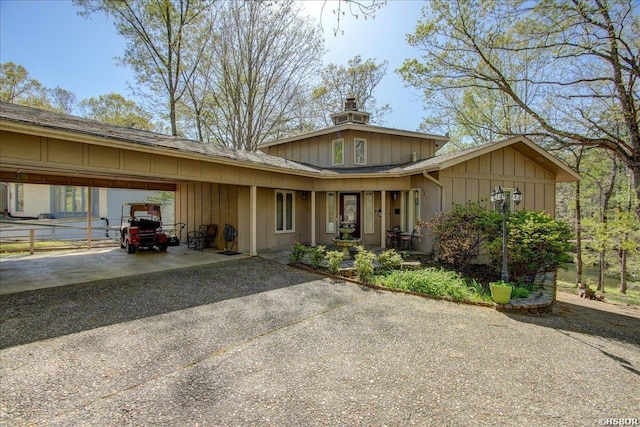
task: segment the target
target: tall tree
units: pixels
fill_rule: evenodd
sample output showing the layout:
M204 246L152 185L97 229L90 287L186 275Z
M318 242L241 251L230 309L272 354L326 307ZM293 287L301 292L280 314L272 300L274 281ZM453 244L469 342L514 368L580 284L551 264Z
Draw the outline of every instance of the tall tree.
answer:
M0 72L0 100L5 102L27 104L34 104L41 103L46 97L45 90L40 82L30 77L29 72L21 65L16 64L12 62L1 63Z
M432 0L413 34L408 37L408 42L422 52L422 59L406 60L399 72L408 83L423 90L426 98L438 93L476 88L487 93L501 93L516 108L537 124L538 129L527 131L528 135L543 137L559 145L578 145L599 147L611 151L623 161L632 172L636 196L640 199L640 149L638 80L640 76L640 21L637 3L632 0L547 0L535 3L490 1L480 2L469 0ZM613 121L620 127L620 131L610 128ZM614 119L603 119L604 110ZM636 214L640 219L640 203L636 208ZM534 59L535 68L529 67Z
M8 62L0 64L0 101L9 102L62 113L71 114L75 106L76 100L76 96L71 91L58 87L53 89L49 89L44 86L37 80L31 77L28 71L22 65L18 65L12 62Z
M109 94L91 98L80 101L79 108L84 116L99 121L116 125L144 130L154 130L154 126L151 120L152 118L151 114L145 111L134 102L125 98L121 95L116 93Z
M280 2L263 2L251 1L222 3L225 9L219 12L216 28L217 36L208 53L214 57L212 68L214 76L212 89L207 101L208 111L210 118L210 129L216 142L225 146L254 150L262 143L277 136L289 124L301 95L308 97L310 82L317 74L324 48L320 30L301 18L299 12L300 5L291 0Z
M363 60L359 54L349 60L346 67L334 64L330 64L323 69L320 75L321 83L313 90L313 99L323 113L322 117L326 125L330 125L328 113L332 113L342 111L345 98L352 96L356 98L359 109L371 113L371 123L384 124L384 116L391 112L389 104L379 106L374 96L374 90L387 73L388 61L384 61L378 64L372 59Z
M130 65L136 76L138 83L149 88L153 92L160 95L168 109L172 135L178 135L177 104L185 94L186 84L197 68L200 55L187 53L202 52L202 44L207 42L197 35L202 29L202 23L206 22L214 0L74 0L74 4L82 7L82 15L87 16L96 12L102 12L113 18L118 32L129 41L121 62Z

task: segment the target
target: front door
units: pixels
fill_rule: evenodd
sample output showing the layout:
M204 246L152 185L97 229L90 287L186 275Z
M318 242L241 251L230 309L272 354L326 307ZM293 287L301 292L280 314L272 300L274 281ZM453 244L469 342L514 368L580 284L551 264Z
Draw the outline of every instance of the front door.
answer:
M359 214L360 208L360 193L340 193L340 221L355 224L355 232L351 235L356 238L360 238Z

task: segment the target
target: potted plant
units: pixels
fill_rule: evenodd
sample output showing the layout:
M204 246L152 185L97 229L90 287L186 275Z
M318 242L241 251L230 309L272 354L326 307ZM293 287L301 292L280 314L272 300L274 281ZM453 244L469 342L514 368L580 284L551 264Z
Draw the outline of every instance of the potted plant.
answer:
M498 282L492 282L489 284L490 288L491 296L494 301L499 304L506 304L510 301L511 297L512 289L512 285L502 280Z

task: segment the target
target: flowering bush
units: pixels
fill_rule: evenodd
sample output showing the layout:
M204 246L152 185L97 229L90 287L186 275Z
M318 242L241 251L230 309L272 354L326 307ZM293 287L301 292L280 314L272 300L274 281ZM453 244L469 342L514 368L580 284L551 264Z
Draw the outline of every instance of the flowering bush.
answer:
M451 211L439 212L428 221L420 222L418 228L426 227L434 236L434 248L442 262L450 264L458 271L464 271L473 259L479 255L482 246L485 241L491 241L495 238L501 236L502 213L485 209L475 202L467 205L455 205Z

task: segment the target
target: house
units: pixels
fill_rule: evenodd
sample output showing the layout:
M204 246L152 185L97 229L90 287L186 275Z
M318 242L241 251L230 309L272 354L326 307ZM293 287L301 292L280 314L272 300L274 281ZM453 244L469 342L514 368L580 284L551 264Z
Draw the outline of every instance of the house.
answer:
M546 211L553 216L555 209L555 183L580 179L575 171L525 137L514 137L456 153L437 156L438 151L448 142L448 137L369 125L369 114L358 110L354 99L348 99L343 112L332 114L333 126L305 134L266 143L253 153L139 130L119 127L81 118L0 102L0 182L175 191L175 221L187 223L187 230L195 230L201 224L230 224L238 230L238 250L254 255L265 249L289 247L297 241L310 244L331 244L342 221L354 224L354 234L365 244L386 247L387 230L395 225L408 232L412 231L416 220L429 218L438 211L450 209L454 203L486 200L494 187L500 186L508 192L518 188L524 193L524 209ZM431 251L431 239L423 238L415 243L420 250Z

